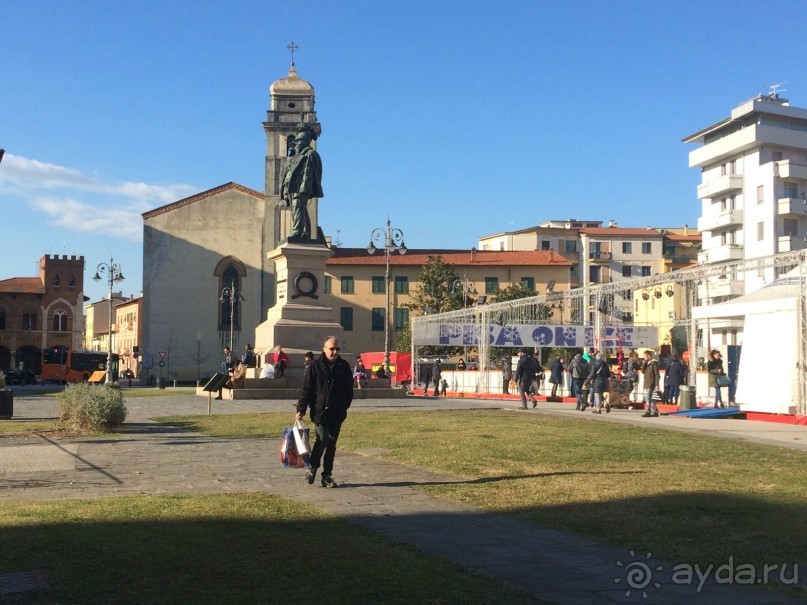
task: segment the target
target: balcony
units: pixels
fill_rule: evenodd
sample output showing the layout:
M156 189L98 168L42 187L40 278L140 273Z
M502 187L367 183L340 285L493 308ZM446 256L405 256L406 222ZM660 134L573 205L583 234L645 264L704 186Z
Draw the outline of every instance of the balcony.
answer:
M803 180L807 180L807 165L793 163L789 160L783 160L776 163L778 168L779 175L778 176L783 179Z
M744 282L737 280L731 280L727 278L719 278L717 279L710 279L708 285L704 284L698 285L698 297L702 300L710 298L730 296L740 296L744 294Z
M800 198L781 198L777 200L777 211L780 216L807 216L807 200Z
M607 262L612 260L612 253L609 251L590 251L589 254L589 259L593 262Z
M698 254L698 263L714 263L737 260L742 260L744 256L744 249L742 245L738 244L723 244L703 251Z
M743 185L743 177L740 175L724 175L700 185L697 190L698 196L701 199L717 197L728 192L742 189Z
M781 236L777 238L778 242L778 252L788 252L807 248L807 243L805 243L805 238L794 236Z
M736 225L741 226L743 222L743 211L738 209L722 211L719 214L711 216L704 216L698 219L698 231L715 231L729 228Z

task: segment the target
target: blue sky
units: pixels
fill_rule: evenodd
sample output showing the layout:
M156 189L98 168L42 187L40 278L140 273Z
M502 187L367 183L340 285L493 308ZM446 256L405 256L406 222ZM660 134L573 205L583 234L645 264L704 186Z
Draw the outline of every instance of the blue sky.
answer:
M388 213L410 247L471 248L482 235L523 228L551 218L613 219L623 226L697 225L699 171L688 168L685 136L727 116L731 108L781 82L792 105L807 107L807 66L801 30L807 22L807 2L780 0L772 7L746 0L495 2L417 0L330 2L205 1L65 2L7 0L0 4L0 144L7 152L0 169L4 253L0 278L35 275L38 258L44 253L85 255L89 279L98 263L113 258L124 266L123 292L138 294L142 287L142 212L231 181L262 191L265 138L261 124L269 105L268 86L288 72L290 40L300 45L295 58L299 75L313 84L323 133L318 143L324 166L320 226L345 246L366 246L372 228L384 225ZM95 300L106 288L90 281L86 291Z

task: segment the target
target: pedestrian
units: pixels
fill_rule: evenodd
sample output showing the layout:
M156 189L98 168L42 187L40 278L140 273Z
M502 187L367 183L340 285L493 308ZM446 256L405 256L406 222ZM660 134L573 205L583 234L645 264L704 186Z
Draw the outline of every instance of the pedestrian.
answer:
M629 380L631 385L631 403L639 402L639 374L642 368L642 365L637 353L634 350L630 355L627 362L627 369L626 376Z
M610 413L610 403L604 400L604 394L608 389L608 380L611 375L609 366L602 353L599 352L595 354L593 362L590 365L589 373L586 382L593 393L593 413L601 414L603 406L605 407L606 413Z
M542 382L544 378L544 369L540 362L540 353L536 350L532 355L534 359L536 368L535 373L535 378L531 386L531 391L530 391L533 396L533 401L535 401L535 397L539 394Z
M447 391L448 385L447 381L444 377L440 383L441 387L440 388L440 392L441 396L446 397L447 395Z
M558 386L563 384L564 365L562 357L556 357L551 365L549 381L552 385L551 392L551 397L557 397Z
M221 365L221 373L229 375L233 371L235 367L235 358L231 351L230 347L224 347L223 351L224 355L224 360Z
M287 367L289 362L289 358L280 345L277 345L273 356L273 360L275 371L275 376L279 378L284 378L285 370Z
M674 354L670 363L667 368L665 375L665 389L669 389L668 396L668 401L673 404L677 405L680 391L680 386L686 382L686 372L677 354Z
M710 359L707 364L709 387L714 387L714 407L719 408L725 407L722 400L720 380L719 377L725 375L723 363L720 351L713 349L710 353Z
M356 356L356 363L354 367L353 375L356 381L356 386L360 389L367 386L366 381L366 369L364 365L360 356Z
M432 377L434 384L434 390L433 395L438 397L439 388L441 377L441 364L439 359L436 359L432 367Z
M253 348L252 344L248 343L245 346L245 350L242 356L242 362L246 368L255 368L257 365L257 359L255 354Z
M657 360L653 358L653 352L647 349L644 353L644 361L642 370L643 378L643 386L647 405L646 412L642 415L645 417L659 417L657 404L653 397L653 393L660 388L660 374Z
M223 387L219 389L216 400L221 400L223 393L222 388L226 388L229 390L243 388L245 380L246 368L242 362L238 362L235 367L232 374Z
M313 352L309 351L304 354L304 368L308 368L309 364L314 360L314 356Z
M516 366L515 381L517 385L520 396L522 410L527 410L527 395L535 378L536 370L536 362L530 353L529 349L526 348L519 352L519 359ZM533 409L537 404L536 399L530 393Z
M428 396L428 389L432 376L432 372L431 365L427 365L423 368L423 372L422 376L424 384L424 396Z
M460 358L457 364L456 369L458 371L462 371L466 370L466 365L465 361L461 358Z
M502 365L501 363L502 370L503 394L509 394L509 384L513 377L512 373L511 362L509 358L506 357L502 359Z
M340 341L334 336L328 336L324 342L320 358L312 361L304 374L303 383L297 406L296 420L301 420L308 409L311 420L315 423L316 440L310 455L310 466L305 475L307 483L313 484L318 470L322 462L321 486L326 487L338 487L332 476L337 442L341 428L353 399L353 379L351 369L348 363L340 357Z
M582 359L582 355L577 353L570 364L570 372L571 382L573 389L573 394L577 399L576 409L583 412L588 406L583 389L583 384L588 376L588 370L586 362Z

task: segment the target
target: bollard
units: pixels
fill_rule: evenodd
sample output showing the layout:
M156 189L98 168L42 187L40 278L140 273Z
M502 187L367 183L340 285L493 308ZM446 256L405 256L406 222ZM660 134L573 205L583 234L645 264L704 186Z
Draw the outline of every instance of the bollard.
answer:
M694 391L693 387L686 385L680 386L679 400L678 407L679 411L685 411L693 409L693 399Z

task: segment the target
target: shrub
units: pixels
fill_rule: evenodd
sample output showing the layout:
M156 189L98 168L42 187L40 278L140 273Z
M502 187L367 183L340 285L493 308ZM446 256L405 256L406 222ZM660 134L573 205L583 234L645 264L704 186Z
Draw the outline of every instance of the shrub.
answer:
M78 432L102 432L109 431L123 424L127 416L127 412L121 390L115 387L103 385L94 385L86 383L69 384L58 396L60 419Z

